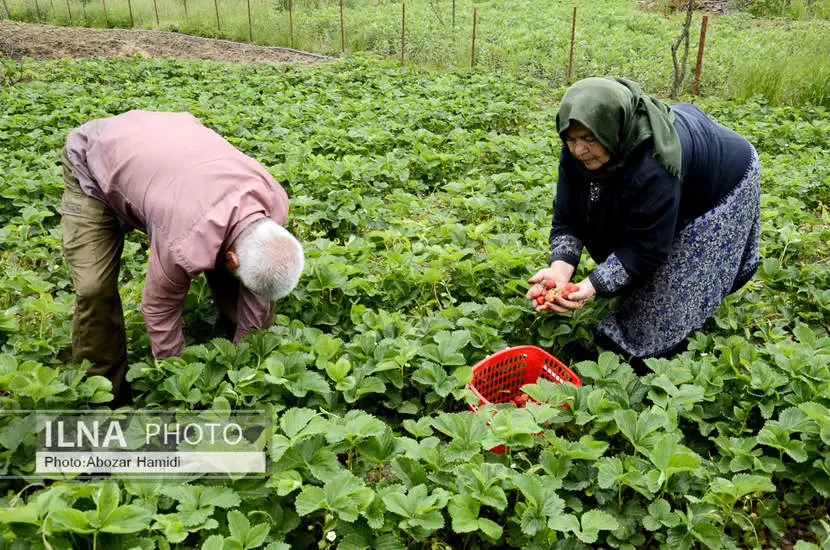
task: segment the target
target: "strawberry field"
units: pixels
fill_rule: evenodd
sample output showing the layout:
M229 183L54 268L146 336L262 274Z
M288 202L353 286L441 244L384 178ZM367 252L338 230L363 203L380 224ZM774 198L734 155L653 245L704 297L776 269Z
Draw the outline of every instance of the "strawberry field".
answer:
M600 352L593 342L593 327L614 303L596 299L571 316L536 314L525 298L528 277L545 264L559 151L554 115L563 90L535 80L467 70L431 72L358 57L312 69L143 59L3 63L5 80L0 104L0 410L106 409L110 386L106 379L84 377L84 366L69 366L73 293L60 237L61 149L67 132L90 119L136 109L189 111L269 169L292 198L288 227L306 245L307 267L296 292L278 303L276 323L235 347L221 338L207 282L197 278L186 301L185 332L189 345L181 358L153 361L139 308L147 257L146 236L131 233L123 254L121 287L130 346L129 369L138 408L225 411L257 408L269 417L273 432L263 439L269 461L266 479L193 479L177 483L149 480L46 481L33 472L37 435L25 414L0 417L0 549L357 549L830 548L830 211L830 115L822 105L774 106L761 99L703 101L700 107L753 142L762 162L762 264L752 282L727 300L684 353L670 360L648 360L649 374L638 378L622 356ZM521 409L508 404L469 413L471 366L492 352L523 343L545 348L576 371L584 385L538 383L524 388L533 400ZM577 280L594 264L584 259ZM504 455L488 451L505 444Z

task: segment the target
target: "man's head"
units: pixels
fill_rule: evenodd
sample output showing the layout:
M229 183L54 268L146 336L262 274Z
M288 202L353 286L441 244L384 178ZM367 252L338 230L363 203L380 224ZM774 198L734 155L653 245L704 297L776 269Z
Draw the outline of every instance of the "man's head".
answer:
M256 294L274 300L287 296L296 286L303 271L304 257L302 246L289 232L269 218L261 218L248 225L240 234L225 255L226 265L238 278L245 287Z

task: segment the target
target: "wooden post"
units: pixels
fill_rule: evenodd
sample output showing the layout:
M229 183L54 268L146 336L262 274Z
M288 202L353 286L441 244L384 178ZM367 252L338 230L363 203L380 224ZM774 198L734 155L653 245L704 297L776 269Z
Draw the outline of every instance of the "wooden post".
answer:
M131 0L127 0L129 13L130 19L130 25L132 29L134 26L134 19L132 7L131 2Z
M67 11L68 13L70 26L71 25L73 24L71 10L69 2L69 0L66 0Z
M405 59L405 25L406 21L405 10L405 0L403 0L402 5L402 25L401 48L401 62L403 66Z
M221 28L220 19L218 5L218 0L214 0L217 25L217 30L221 32Z
M247 0L248 23L249 29L249 42L253 43L252 22L251 8L251 4L250 0Z
M289 14L290 38L290 44L291 48L294 48L294 34L293 11L293 1L289 0L288 4Z
M102 0L103 9L105 17L105 23L107 27L108 25L108 13L106 5L106 0Z
M159 26L159 18L157 0L153 0L156 25L158 28Z
M39 7L38 0L35 0L36 14L38 22L41 18L40 11Z
M185 19L186 23L190 22L189 21L188 10L187 4L187 0L183 0L184 7Z
M476 37L477 15L477 8L474 7L473 20L472 42L471 59L471 68L475 66L475 41Z
M344 16L343 12L344 8L344 0L340 0L340 23L341 45L341 51L345 54L345 43L344 22Z
M456 25L456 0L452 0L452 26L454 32Z
M698 93L702 63L705 43L705 39L708 20L708 16L704 14L702 21L699 46L693 88L693 92L695 95Z
M576 5L573 9L573 14L572 33L571 40L569 61L568 70L568 78L569 84L571 81L572 69L573 61L573 57L575 38L575 32L577 12L577 8Z

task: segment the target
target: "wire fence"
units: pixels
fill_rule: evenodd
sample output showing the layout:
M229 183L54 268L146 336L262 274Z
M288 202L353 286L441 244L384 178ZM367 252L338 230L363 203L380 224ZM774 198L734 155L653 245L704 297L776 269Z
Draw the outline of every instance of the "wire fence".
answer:
M294 49L297 42L295 19L297 9L294 0L0 0L3 10L0 15L12 20L84 27L169 30L188 35L225 39L260 45L288 47ZM338 43L340 53L361 49L359 44L350 44L349 13L343 0L305 0L306 8L313 3L313 9L328 9L329 19L326 29L319 31L323 35L332 35L331 28L336 27L336 36L326 36L325 47L331 50L334 43ZM456 49L466 60L459 60L458 65L476 66L477 61L477 41L482 42L478 8L473 7L470 13L457 13L456 0L452 0L451 15L454 42L468 41L466 47ZM401 64L408 63L411 43L408 39L408 17L406 0L401 0L398 29L387 29L387 34L399 33L399 56ZM581 45L577 38L578 8L574 6L568 25L570 32L566 72L568 83L573 79L575 50ZM694 91L698 92L703 56L706 19L704 18L695 70ZM665 0L661 10L667 17L669 7L674 0ZM388 57L392 57L391 44L385 53ZM388 18L384 24L395 25ZM320 53L337 54L333 50Z

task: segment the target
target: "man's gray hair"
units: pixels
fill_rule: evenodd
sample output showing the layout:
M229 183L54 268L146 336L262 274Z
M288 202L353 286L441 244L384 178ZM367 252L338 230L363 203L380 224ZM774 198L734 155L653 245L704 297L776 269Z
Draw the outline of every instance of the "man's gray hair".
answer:
M302 246L291 233L269 218L263 218L252 223L244 229L235 242L235 246L239 264L237 274L242 284L251 291L270 300L274 300L285 297L296 287L304 267L304 255Z

